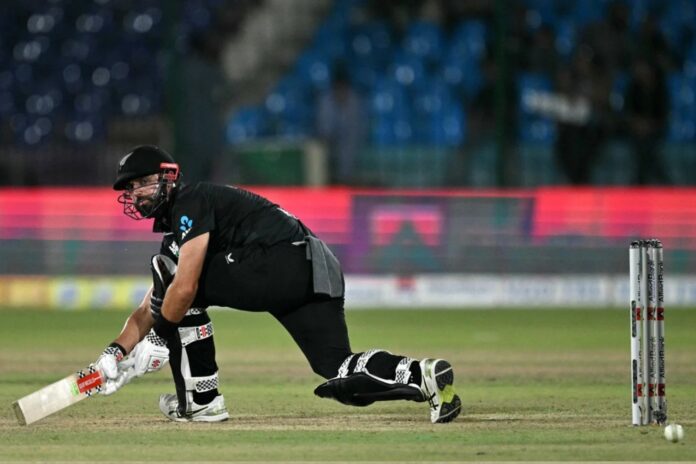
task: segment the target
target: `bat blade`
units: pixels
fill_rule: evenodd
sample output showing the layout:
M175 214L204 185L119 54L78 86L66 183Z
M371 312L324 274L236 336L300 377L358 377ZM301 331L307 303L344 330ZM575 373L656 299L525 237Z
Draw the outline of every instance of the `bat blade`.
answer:
M29 425L70 406L100 391L104 382L104 375L92 365L83 370L79 371L22 398L13 403L13 408L20 425Z

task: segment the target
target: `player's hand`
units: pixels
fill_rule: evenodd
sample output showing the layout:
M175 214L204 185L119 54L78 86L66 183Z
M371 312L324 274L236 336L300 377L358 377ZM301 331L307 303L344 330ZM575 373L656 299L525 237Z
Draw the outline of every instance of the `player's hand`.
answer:
M118 363L122 361L125 355L125 351L119 344L113 343L106 347L94 365L104 374L107 379L116 379L119 373L118 368Z
M104 385L100 391L100 394L107 396L111 395L128 383L135 377L134 368L123 366L123 362L119 364L119 369L116 378L112 379L107 379Z
M158 371L169 361L169 351L165 340L158 336L151 330L145 338L137 344L128 358L119 364L119 369L124 370L132 368L134 377L139 377L147 373Z

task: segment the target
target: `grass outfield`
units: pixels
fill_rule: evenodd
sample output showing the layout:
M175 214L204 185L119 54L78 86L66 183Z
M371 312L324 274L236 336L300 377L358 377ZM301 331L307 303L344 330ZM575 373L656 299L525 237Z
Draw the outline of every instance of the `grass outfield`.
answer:
M46 460L79 461L413 461L578 460L665 461L696 460L696 310L669 310L666 325L669 418L685 426L686 440L675 445L663 440L660 427L630 427L628 314L624 311L566 310L409 311L350 311L347 316L354 351L380 347L416 357L439 356L452 361L465 412L453 424L431 425L426 404L394 402L356 409L314 397L312 390L319 382L286 332L269 315L227 311L213 312L221 382L232 419L222 424L177 424L166 421L157 408L158 394L173 391L168 371L147 375L110 397L87 400L31 426L19 427L10 408L11 402L93 361L121 326L127 313L0 311L0 461Z

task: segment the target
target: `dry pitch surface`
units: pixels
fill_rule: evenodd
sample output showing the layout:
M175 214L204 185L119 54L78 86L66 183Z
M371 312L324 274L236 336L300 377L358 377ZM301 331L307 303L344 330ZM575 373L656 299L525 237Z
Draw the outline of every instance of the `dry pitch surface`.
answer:
M667 321L667 367L670 419L685 426L686 440L675 445L664 441L660 427L629 427L628 315L618 310L490 310L486 311L351 311L347 315L354 351L380 347L416 357L440 356L452 361L465 411L454 424L431 425L425 404L399 402L378 404L367 408L352 408L313 397L312 390L320 382L282 327L267 315L225 311L213 312L222 387L232 418L221 424L173 424L160 415L157 406L158 394L174 391L166 371L136 381L112 397L89 399L30 427L18 427L10 408L11 402L94 360L120 327L127 313L3 311L0 347L0 462L15 461L198 461L390 461L394 462L453 461L641 461L696 461L696 387L696 311L670 310Z

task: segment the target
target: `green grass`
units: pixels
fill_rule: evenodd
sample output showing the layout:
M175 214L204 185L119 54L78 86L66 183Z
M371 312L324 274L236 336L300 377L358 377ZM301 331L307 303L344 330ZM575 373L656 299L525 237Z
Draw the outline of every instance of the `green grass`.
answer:
M352 408L314 397L312 391L321 379L314 375L288 335L269 315L217 310L213 313L223 394L233 417L222 424L177 424L166 421L157 408L158 394L173 391L168 371L146 376L111 397L89 399L29 427L18 427L10 408L11 402L93 361L121 327L126 312L87 312L1 311L0 344L0 461L333 461L547 461L570 460L673 461L696 460L696 336L696 311L669 311L667 323L667 367L670 419L685 426L686 440L675 445L664 441L660 427L630 427L628 356L628 314L617 310L562 310L390 311L350 311L347 316L354 351L377 347L416 357L439 356L452 361L465 411L453 424L431 425L425 404L395 402L378 404L365 408Z

